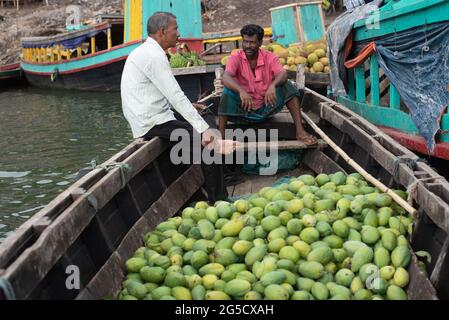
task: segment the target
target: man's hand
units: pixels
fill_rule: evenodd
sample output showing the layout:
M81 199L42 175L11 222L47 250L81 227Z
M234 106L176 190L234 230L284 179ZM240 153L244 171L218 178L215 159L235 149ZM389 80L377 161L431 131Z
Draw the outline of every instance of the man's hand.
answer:
M215 140L220 139L220 137L216 135L216 134L212 129L208 129L202 133L202 146L205 147L210 144Z
M240 93L240 97L242 105L242 108L246 111L250 111L253 107L254 106L253 101L250 95L246 92L242 90Z
M205 109L207 107L203 104L195 103L192 103L193 107L199 112Z
M277 99L276 94L276 88L274 85L270 85L265 95L265 103L266 105L270 105L274 107L276 106Z

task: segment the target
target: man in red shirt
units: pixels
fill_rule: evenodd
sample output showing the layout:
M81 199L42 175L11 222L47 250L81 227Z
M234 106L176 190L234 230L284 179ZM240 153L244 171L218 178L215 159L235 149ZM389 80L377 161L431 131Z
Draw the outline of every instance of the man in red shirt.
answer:
M256 123L261 122L275 115L286 105L290 112L295 123L297 140L302 141L308 145L316 144L317 139L304 131L302 124L299 99L301 93L288 79L287 73L283 68L276 55L268 51L260 49L263 40L264 32L262 27L250 24L241 29L241 35L243 39L242 45L243 49L230 57L226 65L226 70L223 76L223 83L225 87L219 106L219 129L223 137L228 120L239 123Z

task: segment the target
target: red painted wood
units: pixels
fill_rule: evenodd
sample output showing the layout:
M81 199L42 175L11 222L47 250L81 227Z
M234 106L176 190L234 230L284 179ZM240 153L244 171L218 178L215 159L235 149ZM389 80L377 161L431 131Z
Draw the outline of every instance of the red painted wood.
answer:
M435 157L444 159L449 160L449 143L443 142L438 142L432 155L427 148L426 142L422 137L415 135L405 133L392 128L387 127L379 126L380 129L402 145L406 147L411 150L424 154Z
M0 66L0 71L8 71L16 69L19 69L20 67L20 63L12 63L14 64L3 65L5 66Z

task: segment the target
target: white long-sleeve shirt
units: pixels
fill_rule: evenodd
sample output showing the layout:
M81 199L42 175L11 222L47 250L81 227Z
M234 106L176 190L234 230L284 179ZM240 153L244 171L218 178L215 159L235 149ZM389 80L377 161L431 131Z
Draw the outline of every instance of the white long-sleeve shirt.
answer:
M138 138L143 136L156 125L160 125L169 121L176 120L171 107L177 111L187 121L188 121L197 132L202 133L209 128L208 124L202 118L185 95L175 78L166 55L161 46L153 39L150 36L144 43L137 48L128 56L123 72L121 82L121 90L122 106L124 115L131 127L134 138Z

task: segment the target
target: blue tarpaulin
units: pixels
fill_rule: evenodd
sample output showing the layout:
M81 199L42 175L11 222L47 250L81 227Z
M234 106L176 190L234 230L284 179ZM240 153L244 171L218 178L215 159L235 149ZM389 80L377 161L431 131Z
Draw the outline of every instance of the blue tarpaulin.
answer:
M441 24L409 30L379 39L375 40L377 56L381 67L391 82L397 89L422 137L426 140L429 150L433 151L435 144L435 137L440 127L440 120L443 113L449 104L449 21Z
M23 42L22 44L23 48L43 48L47 47L48 48L60 44L66 49L75 49L80 46L83 42L90 41L90 38L102 33L106 34L108 30L94 30L87 33L82 34L82 35L65 40L49 42L44 44L28 42Z

